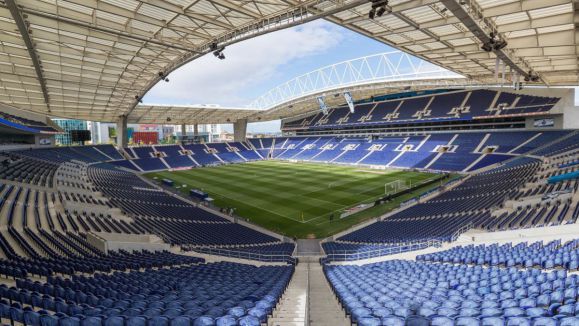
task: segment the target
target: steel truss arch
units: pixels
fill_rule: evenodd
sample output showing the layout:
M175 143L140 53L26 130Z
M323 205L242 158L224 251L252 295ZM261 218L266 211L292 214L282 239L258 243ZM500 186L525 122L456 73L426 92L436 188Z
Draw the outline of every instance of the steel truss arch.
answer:
M460 75L412 56L400 51L392 51L353 59L326 66L294 78L270 90L252 102L249 106L258 109L269 109L278 105L311 95L337 89L342 89L372 83L396 82L426 79L452 79L463 78Z

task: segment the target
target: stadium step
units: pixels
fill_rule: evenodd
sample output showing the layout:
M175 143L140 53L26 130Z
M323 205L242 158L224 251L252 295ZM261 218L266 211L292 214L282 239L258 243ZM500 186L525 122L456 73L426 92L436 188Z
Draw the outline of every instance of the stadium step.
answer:
M319 326L340 326L351 325L342 308L332 291L326 279L321 265L316 261L306 262L301 262L296 266L296 270L288 287L273 314L273 317L268 319L268 326L302 326L306 325Z
M309 262L309 289L308 293L309 313L309 325L314 326L340 326L351 325L350 320L346 317L345 313L333 292L332 291L323 272L322 266L316 262Z
M299 263L296 267L291 281L273 313L273 317L268 319L268 326L283 326L306 325L307 299L308 269L308 263Z

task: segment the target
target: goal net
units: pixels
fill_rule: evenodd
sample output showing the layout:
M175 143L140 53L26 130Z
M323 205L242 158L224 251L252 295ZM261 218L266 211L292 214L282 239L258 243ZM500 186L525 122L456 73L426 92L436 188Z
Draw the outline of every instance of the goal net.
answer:
M394 194L403 190L408 189L410 188L410 184L409 186L403 179L402 181L401 179L386 183L384 186L384 194L387 195Z

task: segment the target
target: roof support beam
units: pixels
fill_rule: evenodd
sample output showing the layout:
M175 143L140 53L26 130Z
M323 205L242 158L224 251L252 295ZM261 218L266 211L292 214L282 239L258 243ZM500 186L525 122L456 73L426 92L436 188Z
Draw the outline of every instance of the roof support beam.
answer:
M5 0L5 3L9 10L16 24L24 42L26 46L30 57L34 67L36 74L38 80L41 88L48 112L50 112L50 108L49 95L46 84L39 56L35 48L26 23L15 1L16 0Z
M113 35L127 39L150 43L171 49L189 52L194 52L194 49L178 45L160 41L154 39L133 34L121 31L86 23L76 20L70 19L54 14L50 14L29 9L24 8L20 11L24 13L56 21L97 31ZM6 0L7 8L10 2L14 2L14 0Z
M489 20L485 19L478 19L472 16L477 9L476 4L473 0L468 0L465 5L461 5L457 0L441 0L445 7L467 27L482 44L491 42L490 33L491 31L496 32L496 28L491 25ZM517 63L504 48L500 50L493 50L496 56L514 71L518 72L522 76L528 76L529 66L521 60ZM480 9L480 17L484 17ZM470 12L466 10L468 5Z

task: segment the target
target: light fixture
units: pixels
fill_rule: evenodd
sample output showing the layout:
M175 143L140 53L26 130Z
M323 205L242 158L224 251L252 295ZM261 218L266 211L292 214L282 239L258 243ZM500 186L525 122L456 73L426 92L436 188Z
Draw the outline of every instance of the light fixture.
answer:
M382 17L385 12L386 12L386 8L383 6L384 7L380 7L377 11L377 13L376 13L378 17Z
M507 46L507 42L503 40L501 40L497 41L494 45L494 49L497 50L501 50Z
M225 56L223 52L225 48L226 47L222 47L213 51L213 55L217 58L221 60L224 60L225 58Z
M166 81L164 82L169 82L169 80L165 73L161 71L160 72L159 70L158 75L160 79Z
M383 16L387 9L386 6L388 5L389 1L390 0L370 0L371 4L371 8L368 14L369 19L373 19L377 16L379 17Z
M481 47L481 49L487 52L492 52L493 47L492 46L490 43L484 43Z

